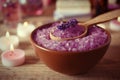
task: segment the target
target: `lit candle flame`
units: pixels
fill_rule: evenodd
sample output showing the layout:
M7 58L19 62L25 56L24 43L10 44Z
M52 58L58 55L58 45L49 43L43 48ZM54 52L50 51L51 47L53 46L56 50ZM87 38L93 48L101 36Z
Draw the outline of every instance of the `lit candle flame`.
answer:
M117 18L118 22L120 22L120 17Z
M28 26L28 22L24 22L24 26Z
M14 50L14 48L13 44L10 44L10 49L13 53Z
M8 31L7 30L6 34L7 39L10 35Z

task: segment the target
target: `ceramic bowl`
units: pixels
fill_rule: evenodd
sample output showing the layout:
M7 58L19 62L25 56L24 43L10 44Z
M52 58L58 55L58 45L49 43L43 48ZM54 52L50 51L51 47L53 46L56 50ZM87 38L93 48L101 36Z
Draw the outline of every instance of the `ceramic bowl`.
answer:
M87 72L97 64L102 58L106 52L109 46L111 41L111 37L110 33L106 30L105 30L108 35L108 40L105 44L100 47L89 51L79 52L74 52L60 51L56 51L45 48L40 46L36 43L34 39L34 35L36 34L37 30L44 27L48 27L52 25L54 23L50 23L48 24L47 24L40 26L34 30L31 34L30 39L32 45L34 49L36 54L47 66L55 71L62 73L71 75L78 74L82 74Z

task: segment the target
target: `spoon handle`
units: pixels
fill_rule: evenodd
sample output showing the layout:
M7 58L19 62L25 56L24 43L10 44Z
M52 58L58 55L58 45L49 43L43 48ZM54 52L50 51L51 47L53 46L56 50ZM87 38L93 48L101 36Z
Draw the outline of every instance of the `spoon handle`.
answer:
M119 15L120 17L120 9L116 9L118 10L111 11L98 16L92 19L87 21L88 22L83 23L84 26L88 26L99 23L107 21L118 17Z

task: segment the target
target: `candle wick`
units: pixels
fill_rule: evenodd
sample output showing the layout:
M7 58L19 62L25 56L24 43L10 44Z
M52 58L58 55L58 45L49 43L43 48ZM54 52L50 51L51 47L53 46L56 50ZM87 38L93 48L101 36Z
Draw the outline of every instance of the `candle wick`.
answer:
M10 53L10 55L11 57L14 53L12 50Z
M11 53L14 53L14 51L11 51Z

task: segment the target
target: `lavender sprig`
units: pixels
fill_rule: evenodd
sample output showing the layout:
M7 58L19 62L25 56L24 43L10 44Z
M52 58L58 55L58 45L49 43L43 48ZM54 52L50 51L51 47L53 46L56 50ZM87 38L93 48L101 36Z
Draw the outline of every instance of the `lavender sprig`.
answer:
M65 30L66 28L73 27L76 25L77 25L78 21L75 19L71 19L65 23L62 23L57 26L57 28L61 30Z

